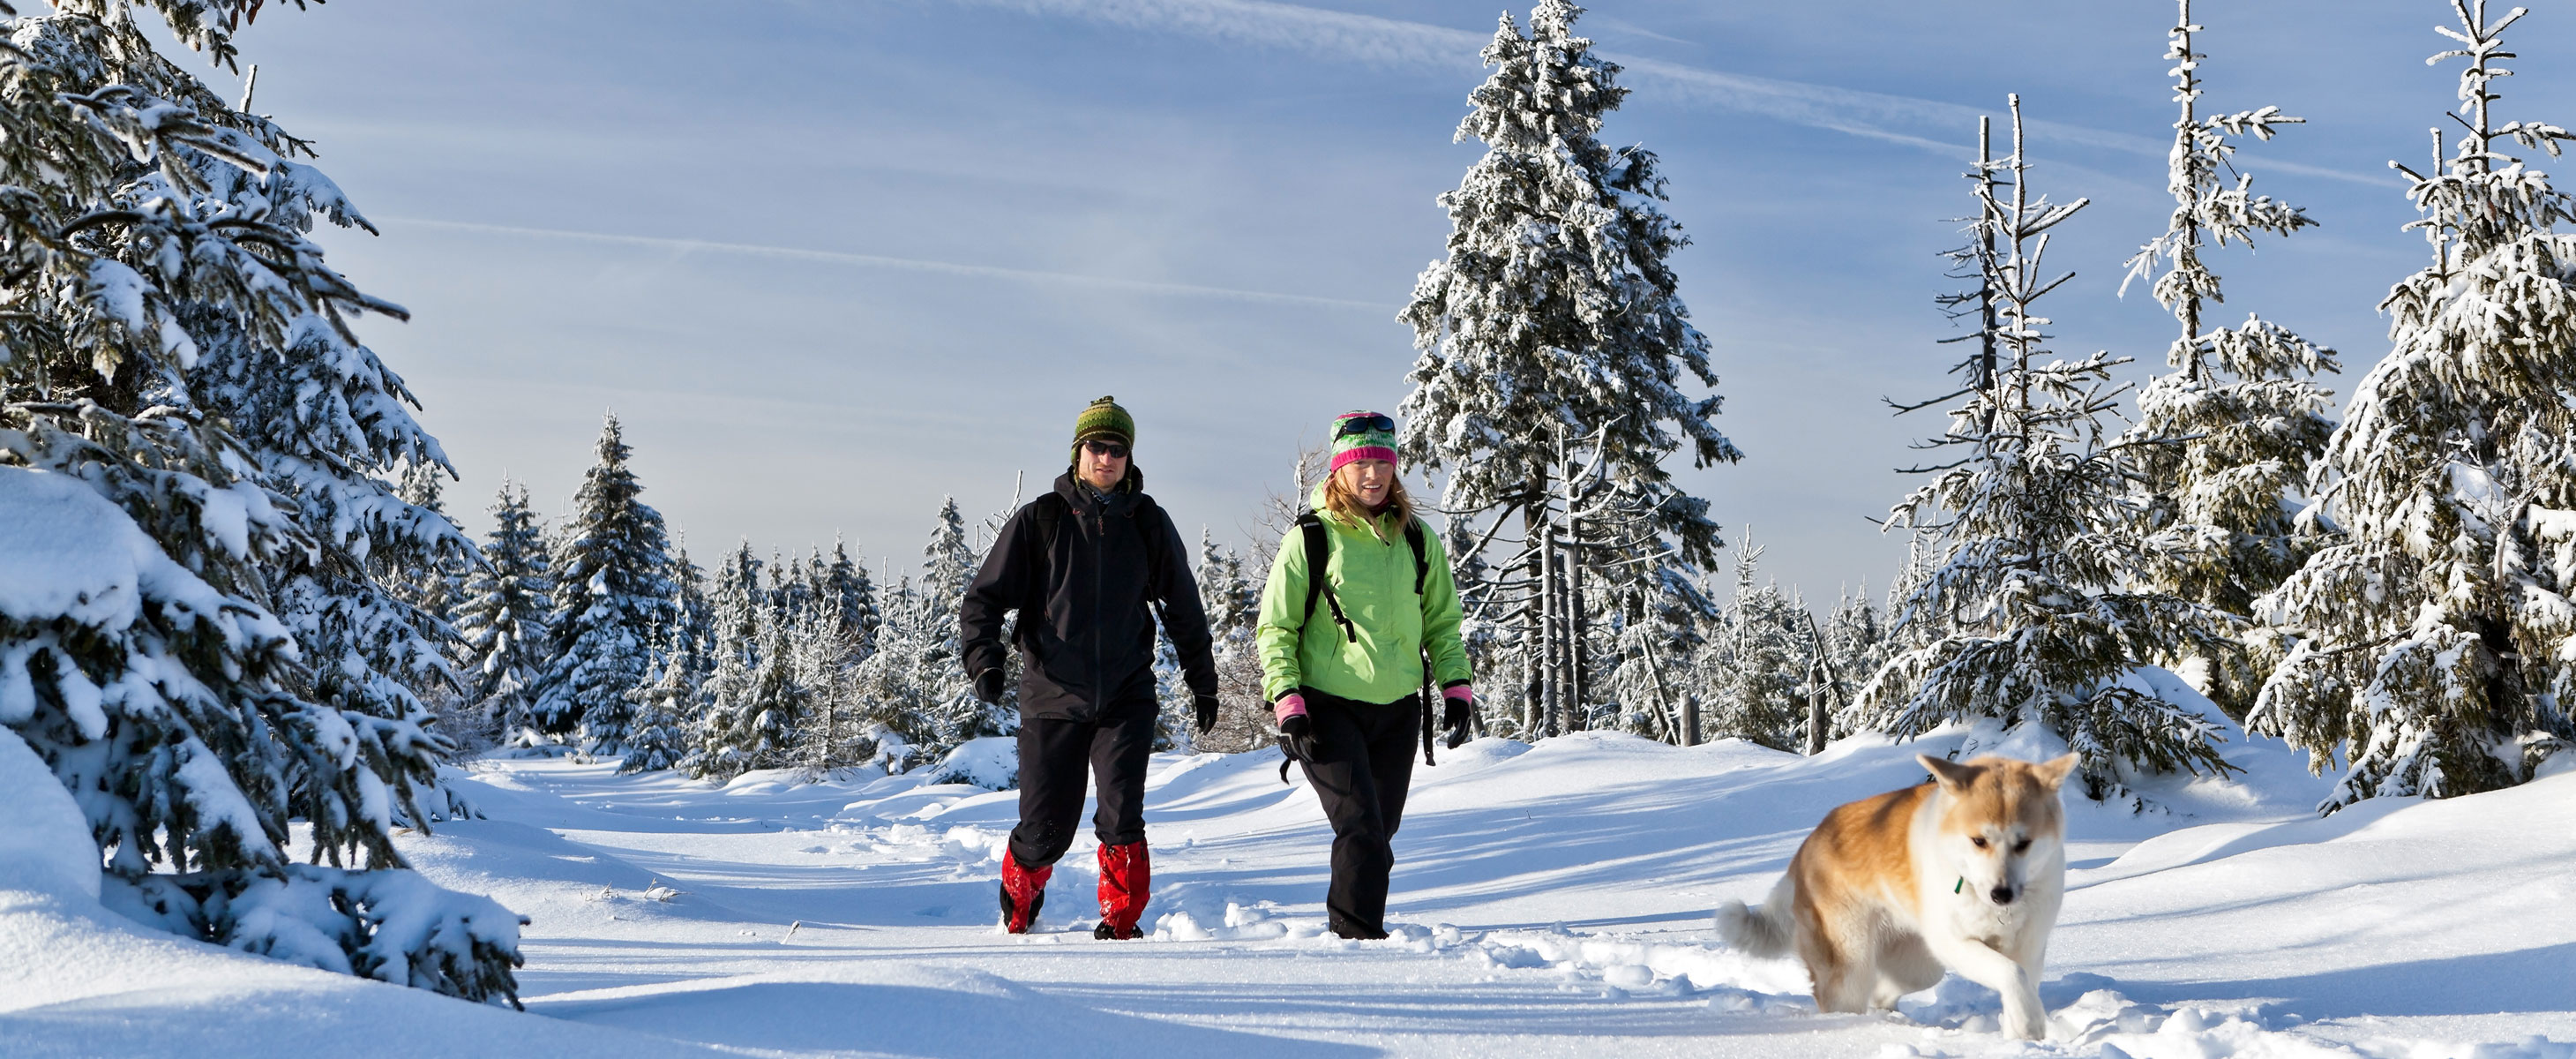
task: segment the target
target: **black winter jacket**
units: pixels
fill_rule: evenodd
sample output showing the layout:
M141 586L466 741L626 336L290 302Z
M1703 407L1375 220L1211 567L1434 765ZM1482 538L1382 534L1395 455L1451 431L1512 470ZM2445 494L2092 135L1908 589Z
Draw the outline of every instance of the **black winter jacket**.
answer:
M1195 693L1216 693L1210 629L1182 539L1167 514L1141 490L1142 475L1131 465L1127 478L1101 500L1076 483L1069 472L1056 478L1052 493L1022 507L1006 522L960 607L962 661L969 677L1006 665L1001 635L1006 611L1022 612L1013 637L1024 659L1018 699L1024 718L1094 721L1124 702L1127 709L1153 709L1151 668L1155 654L1155 617L1148 604L1161 603L1163 625L1177 651L1187 684ZM1051 544L1040 505L1057 505ZM1159 539L1160 547L1148 549L1147 534Z

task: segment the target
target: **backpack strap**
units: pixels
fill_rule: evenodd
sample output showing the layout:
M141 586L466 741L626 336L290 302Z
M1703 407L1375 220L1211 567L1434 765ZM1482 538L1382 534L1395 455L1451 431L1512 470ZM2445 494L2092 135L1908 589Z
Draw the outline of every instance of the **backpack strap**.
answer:
M1035 586L1022 606L1024 624L1031 620L1024 615L1043 610L1045 604L1046 585L1043 572L1054 563L1055 548L1061 532L1061 523L1069 511L1066 501L1058 494L1050 492L1039 495L1029 506L1029 514L1037 534L1041 576L1034 578Z
M1300 514L1296 523L1301 531L1309 581L1304 608L1305 621L1311 622L1319 598L1327 603L1332 619L1339 624L1350 642L1356 642L1356 626L1346 615L1327 583L1326 571L1330 552L1328 532L1320 517L1310 509Z
M1158 591L1166 582L1164 576L1168 559L1165 553L1160 528L1150 516L1159 512L1159 505L1148 496L1138 495L1128 514L1146 555L1149 590ZM1148 604L1160 611L1160 601L1152 598L1149 592Z
M1424 595L1429 565L1424 522L1416 518L1409 521L1404 530L1404 536L1412 552L1415 572L1414 593L1418 597Z
M1423 759L1425 766L1436 766L1433 753L1434 703L1437 696L1434 685L1432 659L1427 640L1421 646L1424 681L1419 697L1420 709L1420 730ZM1414 592L1418 598L1425 594L1429 564L1425 525L1418 517L1409 521L1404 530L1404 537L1413 554L1415 571Z

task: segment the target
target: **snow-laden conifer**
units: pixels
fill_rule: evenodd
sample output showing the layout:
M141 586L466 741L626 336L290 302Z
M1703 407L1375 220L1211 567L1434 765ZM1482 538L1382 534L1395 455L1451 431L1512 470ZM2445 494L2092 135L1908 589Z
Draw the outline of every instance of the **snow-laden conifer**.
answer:
M712 670L713 614L697 566L690 560L684 544L674 553L672 620L653 683L627 694L633 710L628 750L620 765L621 773L677 768L696 749L705 713L702 685Z
M1699 711L1701 689L1687 681L1684 674L1694 655L1709 649L1704 632L1720 608L1693 583L1667 568L1658 579L1619 586L1613 591L1609 670L1605 691L1616 709L1615 727L1644 737L1678 745L1693 745L1707 738Z
M2043 266L2049 231L2087 203L2051 204L2029 188L2018 97L2013 97L2013 154L1997 161L1982 141L1973 180L1979 213L1969 224L1969 244L1955 255L1979 288L1942 301L1977 324L1978 349L1957 370L1968 382L1949 411L1950 425L1926 447L1962 453L1949 463L1917 469L1933 478L1894 507L1891 522L1925 538L1926 571L1894 617L1905 649L1883 668L1855 703L1854 725L1908 738L1950 721L1993 718L2014 729L2033 725L2062 737L2080 757L2084 792L2099 799L2119 793L2126 770L2224 771L2214 720L2163 698L2131 672L2149 660L2208 645L2208 609L2176 596L2134 586L2132 573L2175 560L2166 543L2144 534L2132 471L2121 452L2105 443L2103 417L2115 407L2106 377L2121 360L2100 352L2071 361L2053 357L2036 302L2072 275L2050 275Z
M1016 731L1017 715L1013 703L987 704L977 700L963 670L958 616L968 587L982 564L982 551L969 536L955 499L944 498L930 538L925 547L916 618L922 627L914 633L913 648L920 652L910 662L920 700L929 706L923 747L942 754L967 740Z
M1267 743L1272 719L1262 707L1260 662L1254 636L1260 586L1246 575L1246 559L1240 550L1219 544L1204 526L1198 549L1195 574L1210 627L1214 665L1218 679L1219 714L1217 724L1209 733L1192 735L1191 743L1196 749L1235 753ZM1267 562L1253 568L1265 569Z
M818 577L814 586L815 595L827 605L836 609L858 655L862 657L872 648L875 631L881 623L874 585L863 565L851 556L845 541L837 537L828 563L817 562Z
M391 594L436 620L452 624L472 568L472 560L464 554L448 553L424 564L404 564L399 557L369 556L369 569ZM452 524L444 505L444 468L431 464L405 465L398 479L397 494L402 501Z
M534 737L534 689L550 658L554 584L541 525L530 505L525 486L504 481L491 510L496 526L481 550L482 563L473 570L455 618L462 640L464 693L481 720L484 738L515 742Z
M640 500L642 487L628 463L631 453L615 415L607 416L597 444L597 461L588 472L565 521L552 565L556 582L553 653L537 696L537 718L548 733L574 736L585 755L605 757L624 753L631 720L626 693L644 685L658 668L655 655L672 619L669 544L661 514Z
M1828 662L1826 678L1834 684L1829 690L1836 712L1846 711L1859 692L1893 654L1893 644L1864 583L1855 591L1847 591L1840 597L1823 630ZM1845 730L1837 727L1834 734L1843 734Z
M761 584L762 565L746 539L718 570L710 597L713 631L710 641L711 664L700 686L703 703L697 747L680 764L694 776L723 782L752 769L785 766L790 739L782 718L770 716L758 692L758 678L773 613Z
M853 626L833 603L823 602L796 618L787 630L787 677L804 696L796 757L802 773L810 779L829 778L840 770L863 763L873 755L872 717L862 696L858 668L862 652Z
M2235 616L2249 613L2254 598L2283 582L2307 552L2293 525L2297 494L2334 424L2325 415L2331 395L2310 381L2318 373L2338 370L2334 353L2250 312L2240 325L2204 329L2203 310L2223 300L2219 278L2201 260L2206 245L2250 244L2257 232L2287 235L2315 223L2299 208L2251 191L2251 175L2233 171L2234 136L2270 139L2283 126L2303 122L2273 108L2199 116L2201 54L2194 51L2190 0L2178 0L2179 18L2168 47L2179 111L2167 185L2176 202L2167 230L2129 259L2129 280L2150 279L2153 296L2177 319L2181 332L2167 354L2173 371L2152 381L2138 395L2139 419L2132 431L2134 462L2152 502L2150 526L2161 532L2194 538L2204 559L2149 572L2153 586ZM2230 644L2218 655L2169 660L2212 699L2241 717L2276 653L2244 650L2214 629L2210 641Z
M369 572L397 599L411 606L435 624L436 636L454 676L450 680L425 679L412 682L412 688L437 718L438 730L464 755L487 749L492 733L466 689L472 677L463 670L465 644L455 625L475 559L459 551L443 551L424 560L419 556L393 550L369 554ZM397 496L404 502L452 524L443 501L445 469L431 464L410 464L400 474Z
M1413 388L1403 401L1401 447L1410 461L1445 474L1443 510L1475 525L1474 555L1509 532L1518 536L1517 552L1471 603L1475 622L1509 621L1518 632L1492 642L1535 656L1502 666L1527 676L1525 689L1496 688L1490 702L1529 714L1518 726L1543 727L1584 713L1588 700L1545 711L1518 700L1540 698L1557 672L1567 697L1589 700L1581 666L1589 636L1579 621L1551 620L1555 599L1569 619L1583 616L1569 600L1593 598L1581 575L1601 587L1662 576L1621 549L1593 549L1589 540L1652 537L1687 565L1710 562L1720 540L1703 502L1675 488L1661 461L1687 446L1700 467L1741 457L1711 422L1721 400L1686 392L1687 385L1714 386L1706 337L1690 324L1668 258L1688 242L1659 205L1665 190L1655 154L1638 146L1613 149L1599 139L1604 117L1626 97L1617 71L1572 30L1581 9L1563 0L1540 0L1525 36L1506 14L1481 58L1493 69L1455 135L1489 148L1456 188L1438 199L1453 221L1445 258L1426 267L1400 319L1413 328L1418 357L1408 376ZM1580 441L1616 489L1639 500L1618 509L1638 525L1580 524L1559 503L1568 444ZM1552 558L1567 558L1566 576L1558 577Z
M1714 708L1705 720L1710 737L1740 738L1780 750L1802 746L1809 711L1807 695L1814 665L1803 600L1773 582L1760 580L1758 562L1763 549L1752 544L1749 528L1737 553L1730 621L1714 649L1719 661L1710 698Z
M45 17L8 20L0 63L0 326L0 467L61 474L115 507L164 559L219 596L220 619L164 609L148 620L179 622L138 641L130 625L63 642L78 614L30 612L0 626L0 711L82 802L117 885L171 887L171 907L303 879L319 889L259 920L210 912L173 921L207 939L257 949L286 928L342 939L341 968L479 999L508 999L516 924L486 900L469 913L442 891L336 865L400 868L392 830L453 811L436 787L435 764L452 749L414 689L450 681L439 622L377 581L382 564L448 562L471 548L446 518L403 500L390 480L402 466L444 465L444 454L411 417L412 396L350 329L364 314L405 315L332 271L307 233L316 220L365 227L330 179L299 160L310 148L265 119L239 112L157 51L134 17L157 10L186 45L228 62L230 29L255 5L237 0L63 0ZM309 822L312 857L336 866L289 868L279 850L290 818ZM439 925L445 936L381 932L394 921ZM171 605L188 595L167 582L144 590Z
M2324 546L2257 609L2288 642L2287 656L2263 687L2248 725L2307 749L2321 771L2341 752L2350 768L2323 807L2329 811L2375 795L2457 796L2520 783L2576 736L2567 705L2576 699L2576 417L2576 235L2556 230L2576 208L2543 174L2506 152L2516 145L2556 156L2572 134L2552 124L2497 119L2504 32L2525 10L2490 19L2484 0L2454 0L2460 26L2438 30L2462 46L2432 60L2467 59L2457 88L2466 132L2445 160L2442 131L2434 130L2436 168L2424 175L2403 167L2434 262L2396 285L2384 301L2393 349L2362 381L2310 478L2315 504L2303 517L2324 535Z

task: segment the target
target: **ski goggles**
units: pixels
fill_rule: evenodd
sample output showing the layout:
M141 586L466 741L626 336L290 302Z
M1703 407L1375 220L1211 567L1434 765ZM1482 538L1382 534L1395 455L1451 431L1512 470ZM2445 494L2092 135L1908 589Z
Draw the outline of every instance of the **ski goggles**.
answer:
M1335 437L1347 437L1372 433L1393 433L1396 428L1392 418L1382 413L1366 413L1341 417L1335 427Z

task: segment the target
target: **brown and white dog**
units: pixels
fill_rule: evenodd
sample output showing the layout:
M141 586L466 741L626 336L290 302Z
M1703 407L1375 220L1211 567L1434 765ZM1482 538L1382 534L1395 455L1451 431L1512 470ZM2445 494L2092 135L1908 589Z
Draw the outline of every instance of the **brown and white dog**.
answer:
M1934 781L1837 807L1805 841L1759 910L1734 900L1716 912L1717 931L1730 945L1758 956L1780 956L1794 949L1808 967L1818 1008L1826 1013L1892 1009L1899 997L1937 984L1945 967L2001 993L2003 1032L2034 1041L2046 1035L2045 1013L2037 995L2047 941L2062 900L2065 859L2059 789L2078 760L2071 753L2042 765L1989 755L1963 763L1918 755Z

